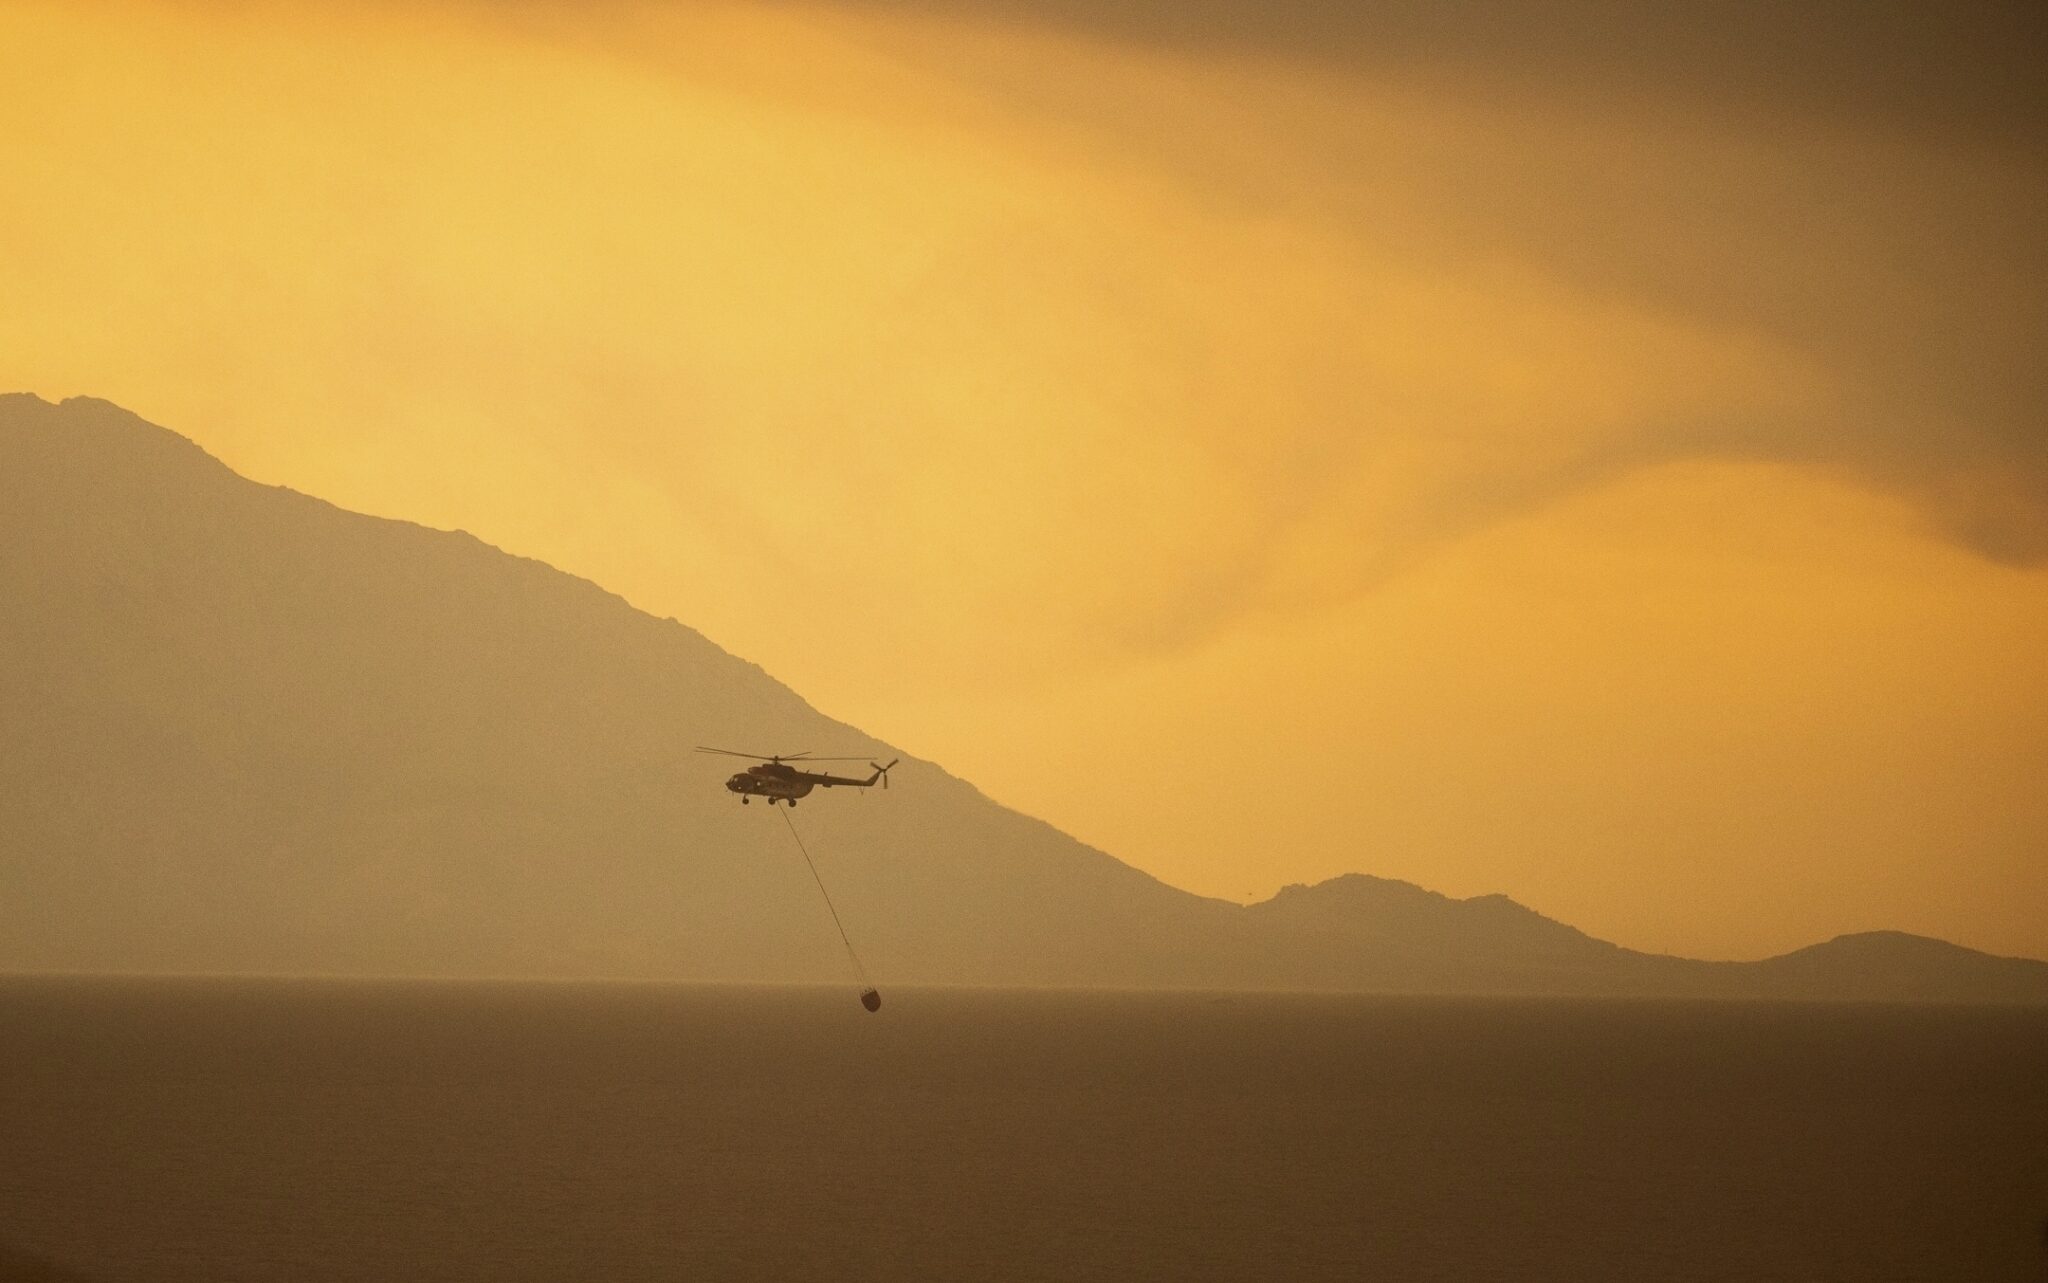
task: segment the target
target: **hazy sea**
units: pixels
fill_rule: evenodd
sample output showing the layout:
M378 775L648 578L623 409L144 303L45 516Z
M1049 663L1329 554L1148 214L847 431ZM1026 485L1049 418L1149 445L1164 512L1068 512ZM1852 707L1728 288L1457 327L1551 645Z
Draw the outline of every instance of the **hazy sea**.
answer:
M1182 1279L2048 1279L2048 1012L1996 1009L885 989L881 1013L864 1013L852 989L0 978L0 1274L105 1280Z

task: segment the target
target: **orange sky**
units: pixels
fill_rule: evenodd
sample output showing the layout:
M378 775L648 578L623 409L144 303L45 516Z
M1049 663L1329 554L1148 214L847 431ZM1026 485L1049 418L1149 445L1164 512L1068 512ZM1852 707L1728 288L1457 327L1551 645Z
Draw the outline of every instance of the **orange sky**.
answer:
M1395 4L1413 23L1360 31L1345 8L1305 6L1292 26L1219 1L1170 23L1146 4L857 6L10 6L0 10L1 389L104 396L193 437L239 470L363 510L457 528L594 579L762 664L819 705L1182 887L1238 899L1356 869L1466 895L1497 890L1623 944L1719 957L1763 955L1848 930L1898 926L2001 952L2048 953L2048 433L2042 427L2048 164L2024 40L1794 31L1754 43L1638 24L1600 42L1543 19L1506 45Z

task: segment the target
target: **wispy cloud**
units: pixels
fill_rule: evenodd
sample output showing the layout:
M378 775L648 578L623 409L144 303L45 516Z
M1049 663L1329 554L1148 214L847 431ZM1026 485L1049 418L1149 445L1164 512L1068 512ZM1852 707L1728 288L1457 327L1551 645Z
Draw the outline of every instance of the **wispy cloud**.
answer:
M265 471L263 417L305 416L293 449L358 457L362 492L394 448L457 478L469 456L509 494L545 477L581 480L548 507L635 524L590 546L662 548L593 569L658 609L724 601L782 627L817 615L974 678L1197 645L1247 618L1328 608L1492 524L1661 461L1701 456L1798 462L1910 495L1944 536L2015 565L2048 558L2048 467L2041 362L2048 256L2037 78L2018 74L2041 24L2020 9L1963 18L1846 6L1815 16L1731 3L1684 18L1610 5L1504 7L1485 20L1439 6L1209 4L698 7L471 5L307 17L296 8L159 9L108 35L48 12L20 41L50 74L16 80L7 109L65 123L1 143L11 172L39 175L0 211L14 243L35 246L8 337L18 353L69 345L41 368L162 370L215 425L247 421L243 458ZM428 487L429 518L476 524L485 499L461 485ZM866 557L857 586L827 549Z

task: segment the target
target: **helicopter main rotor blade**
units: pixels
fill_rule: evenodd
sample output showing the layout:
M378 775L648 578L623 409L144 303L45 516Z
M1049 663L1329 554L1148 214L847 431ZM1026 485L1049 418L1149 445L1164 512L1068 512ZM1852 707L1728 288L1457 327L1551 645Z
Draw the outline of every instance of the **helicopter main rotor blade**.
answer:
M779 757L741 752L706 746L697 746L695 750L700 753L733 756L765 761L791 760L792 757L803 757L805 754L787 755Z
M818 757L811 755L808 751L794 754L772 755L761 755L699 745L694 751L706 754L733 756L768 762L791 762L804 761L815 762L868 761L868 758L853 756L836 756Z

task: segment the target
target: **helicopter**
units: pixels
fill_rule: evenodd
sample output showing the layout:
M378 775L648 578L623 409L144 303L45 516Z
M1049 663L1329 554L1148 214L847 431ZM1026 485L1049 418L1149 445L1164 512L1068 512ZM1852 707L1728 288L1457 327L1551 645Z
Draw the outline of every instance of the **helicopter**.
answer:
M874 773L865 779L803 770L788 764L866 760L854 757L814 757L807 753L776 756L752 754L698 745L696 752L754 759L759 763L733 775L726 781L725 788L739 796L742 804L749 804L752 796L764 796L771 807L780 801L792 808L816 786L869 788L879 782L886 791L888 773L900 758L883 765L868 761Z

